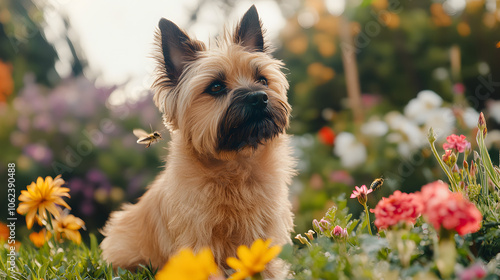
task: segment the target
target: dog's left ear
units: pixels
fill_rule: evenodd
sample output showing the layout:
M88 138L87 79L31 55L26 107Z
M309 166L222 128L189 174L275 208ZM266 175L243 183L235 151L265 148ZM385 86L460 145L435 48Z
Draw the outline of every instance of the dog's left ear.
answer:
M245 14L242 19L238 25L234 34L234 42L243 46L247 48L252 51L257 51L261 52L265 51L265 47L261 22L258 15L255 5L252 5L249 9Z

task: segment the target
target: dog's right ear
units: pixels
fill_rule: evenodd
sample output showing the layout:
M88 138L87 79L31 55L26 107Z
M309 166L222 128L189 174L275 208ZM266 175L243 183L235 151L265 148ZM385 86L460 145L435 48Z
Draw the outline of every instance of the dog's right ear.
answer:
M174 85L177 84L178 80L182 73L186 64L196 58L196 52L204 50L204 44L198 41L190 39L188 35L172 22L164 18L159 21L158 28L159 26L159 35L157 39L163 56L163 60L158 62L164 67L164 74L167 75L170 85Z

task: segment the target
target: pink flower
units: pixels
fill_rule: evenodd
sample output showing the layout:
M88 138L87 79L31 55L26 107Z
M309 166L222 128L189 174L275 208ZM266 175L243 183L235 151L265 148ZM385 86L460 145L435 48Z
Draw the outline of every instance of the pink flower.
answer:
M443 144L443 149L445 150L452 149L456 152L462 153L467 149L465 148L470 148L471 143L467 141L465 136L463 135L458 136L454 134L452 134L446 138L447 142Z
M332 236L340 236L343 230L342 227L341 227L337 225L332 231Z
M476 232L481 228L482 215L475 205L469 201L460 193L454 193L449 190L448 185L441 181L437 181L423 186L420 195L424 204L424 208L423 212L431 224L438 230L442 227L449 230L454 230L460 235L464 235L470 233Z
M487 272L485 268L479 263L475 263L467 268L458 275L460 280L474 280L483 279L487 274Z
M338 225L331 231L332 238L333 237L337 237L346 238L348 236L347 229L344 229Z
M364 205L365 204L366 204L367 199L367 195L373 191L372 189L367 189L366 185L362 185L360 189L358 186L355 186L355 189L351 195L350 198L357 198L360 204Z
M374 223L379 230L384 229L397 224L400 222L404 222L414 224L416 220L420 215L423 209L423 204L418 195L414 194L403 193L398 190L387 198L383 198L377 205L375 209L371 209L370 212L374 213L376 218Z

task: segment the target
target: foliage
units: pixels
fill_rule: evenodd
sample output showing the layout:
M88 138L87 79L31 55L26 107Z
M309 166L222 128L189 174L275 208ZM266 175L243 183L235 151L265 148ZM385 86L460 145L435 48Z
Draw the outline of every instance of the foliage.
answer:
M53 243L47 243L40 248L34 248L26 240L16 254L16 264L17 270L13 272L9 270L10 265L8 261L10 251L7 246L0 246L0 278L17 280L28 279L105 279L110 280L120 276L120 279L153 279L156 271L149 267L142 267L135 274L127 270L118 269L115 273L111 266L107 264L102 260L97 238L91 233L89 247L83 243L78 245L74 243L67 243L55 246Z
M471 163L471 169L467 168L467 155L471 154L471 145L465 139L457 136L448 137L448 142L443 145L444 149L453 147L453 153L464 153L464 165L461 169L456 166L457 155L449 156L449 152L440 157L435 148L436 136L431 128L428 138L435 156L448 175L453 192L449 191L448 186L440 181L422 187L422 193L413 194L412 200L407 200L408 195L397 191L389 199L383 198L375 209L375 218L379 219L378 215L392 215L392 219L400 219L389 224L380 222L378 236L372 236L366 226L369 216L357 228L358 220L352 220L343 196L335 198L335 206L328 211L320 222L314 220L310 231L305 234L308 238L299 235L295 238L306 246L293 246L284 248L282 257L291 263L294 279L398 279L410 277L416 279L497 279L500 272L500 247L497 239L500 234L500 224L498 208L500 201L500 190L496 185L499 171L489 158L484 140L487 134L485 119L481 112L477 133L477 143L479 151ZM347 229L347 238L334 233L337 226ZM358 192L364 188L355 189L351 198L359 198L360 194L371 195L368 191ZM423 207L407 207L410 203L423 204ZM378 208L385 203L393 204L382 210ZM415 220L415 211L421 212L422 216ZM397 200L405 200L405 208ZM476 190L471 191L476 185L483 186ZM358 202L366 204L366 197ZM478 212L479 220L474 221L477 217L474 211Z

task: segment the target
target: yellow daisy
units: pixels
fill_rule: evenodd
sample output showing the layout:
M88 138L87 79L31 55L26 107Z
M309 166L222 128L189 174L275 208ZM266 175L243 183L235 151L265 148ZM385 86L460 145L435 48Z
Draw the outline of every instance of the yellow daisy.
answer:
M203 248L196 256L191 249L183 249L176 255L171 258L167 263L156 275L155 279L158 280L174 279L179 280L201 280L214 279L220 277L220 273L214 259L212 252L207 248Z
M29 238L33 243L36 247L42 247L45 243L45 242L49 240L51 236L51 233L46 231L46 229L43 229L39 232L32 232L29 236Z
M42 220L47 219L46 210L54 215L55 218L60 214L55 204L71 209L67 203L61 198L64 196L69 198L70 197L68 188L60 187L65 183L59 174L54 180L51 176L47 176L44 181L41 177L38 177L36 183L32 181L31 185L27 186L27 190L22 190L19 199L21 202L17 209L18 214L26 215L26 222L29 230L33 225L35 218L39 221Z
M79 231L81 228L85 229L85 223L81 219L74 216L68 213L68 210L63 211L59 210L60 214L52 221L55 234L56 234L56 239L60 241L63 239L67 239L79 244L81 243L81 235Z
M227 264L237 271L228 278L234 280L238 280L253 276L253 275L263 271L266 265L280 253L281 247L277 246L269 247L271 240L263 241L262 239L258 239L249 247L242 245L237 248L237 255L239 259L232 257L227 258Z

